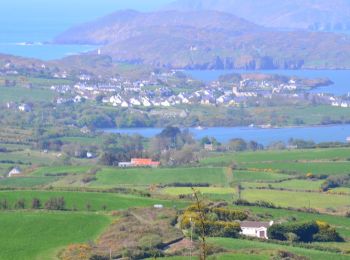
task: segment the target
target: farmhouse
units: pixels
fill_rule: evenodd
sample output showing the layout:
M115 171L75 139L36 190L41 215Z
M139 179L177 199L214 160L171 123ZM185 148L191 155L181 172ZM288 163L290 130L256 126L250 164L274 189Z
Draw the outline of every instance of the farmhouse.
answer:
M242 221L240 224L242 232L240 233L246 236L268 239L267 232L268 228L273 225L273 221L267 222L246 221L245 221Z
M11 177L21 174L21 170L17 167L16 167L12 169L8 174L9 177Z
M156 162L151 160L153 159L141 158L135 158L131 159L131 162L121 162L117 165L122 168L135 167L158 167L160 164L160 162Z

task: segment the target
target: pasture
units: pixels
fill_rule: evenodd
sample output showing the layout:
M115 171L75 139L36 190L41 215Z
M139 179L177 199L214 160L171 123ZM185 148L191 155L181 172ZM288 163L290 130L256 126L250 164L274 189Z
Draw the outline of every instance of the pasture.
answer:
M268 151L246 152L232 152L217 154L212 154L211 156L203 158L199 163L206 166L211 165L228 165L233 162L240 164L242 163L265 162L270 162L305 161L331 161L336 160L341 161L345 161L350 158L350 148L330 148L328 149L319 149L297 150Z
M276 252L278 250L283 250L291 252L298 255L307 257L311 259L323 260L336 259L342 260L349 259L349 256L343 255L322 251L311 249L307 249L288 246L281 245L277 245L272 243L267 243L255 241L243 240L239 239L223 238L209 238L208 241L211 244L219 246L228 250L233 250L236 252L241 252L245 254L247 250L251 250L255 249L259 251L259 252L263 254L267 254L272 252Z
M148 168L123 169L109 168L104 168L96 174L97 181L92 182L90 186L93 187L111 187L121 185L144 186L158 184L183 183L208 183L212 185L218 185L225 186L227 183L226 174L223 168L160 168L156 169Z
M267 201L272 203L278 206L299 208L301 207L310 208L323 209L331 208L340 210L341 209L350 209L350 196L344 195L337 195L315 192L297 192L291 191L269 190L247 189L242 190L242 198L251 202L260 201Z
M31 89L20 87L1 87L0 103L11 102L36 102L52 100L54 97L54 92L49 89L39 89L37 88Z
M53 213L43 212L1 212L0 215L0 259L7 260L37 260L56 259L58 251L69 244L86 242L90 240L95 240L97 237L110 222L109 217L102 215L86 213L61 213L57 212Z
M52 191L36 191L0 191L0 201L6 199L12 208L19 199L24 199L26 203L26 208L30 208L33 199L36 198L40 200L42 204L42 206L51 198L63 197L66 205L66 209L71 210L84 211L88 210L86 205L90 205L89 211L104 211L103 207L106 206L106 211L119 210L124 210L133 207L147 207L152 206L155 204L162 204L167 207L184 207L187 203L179 201L172 201L161 199L151 198L136 196L111 193L83 192L74 192Z

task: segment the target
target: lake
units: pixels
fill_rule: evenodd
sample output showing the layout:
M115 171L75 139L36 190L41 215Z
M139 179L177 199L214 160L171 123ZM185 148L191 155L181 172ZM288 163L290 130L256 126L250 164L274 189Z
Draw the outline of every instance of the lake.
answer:
M200 139L206 136L214 137L221 142L226 142L234 138L241 138L248 141L253 140L265 145L269 144L276 141L282 141L286 142L291 138L308 140L312 140L318 143L321 142L329 142L334 141L345 142L347 137L350 137L350 125L333 125L331 126L298 127L292 128L273 128L265 129L253 127L219 127L207 128L200 130L196 128L189 128L189 131L193 134L196 139ZM162 128L127 128L125 129L103 129L104 132L111 133L129 134L130 135L137 134L146 137L153 137L161 132Z
M256 71L252 70L208 70L204 71L196 70L187 70L186 73L190 75L194 78L199 80L208 81L212 81L218 79L220 75L223 75L231 73L257 73L276 74L290 76L294 76L306 78L327 78L333 81L335 83L330 86L322 87L315 89L311 92L321 92L328 93L336 95L345 95L349 94L350 90L350 70L260 70Z

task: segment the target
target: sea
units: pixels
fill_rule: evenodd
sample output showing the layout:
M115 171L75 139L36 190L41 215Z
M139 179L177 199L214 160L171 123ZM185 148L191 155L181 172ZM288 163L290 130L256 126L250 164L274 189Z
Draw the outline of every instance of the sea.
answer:
M60 45L52 44L52 40L58 35L73 26L88 22L119 10L130 9L141 11L150 11L159 9L164 5L172 1L170 0L152 0L148 1L142 0L62 0L31 0L27 1L21 0L1 0L0 15L0 53L2 53L44 60L50 60L59 59L70 55L82 53L94 50L98 48L97 46L77 45Z

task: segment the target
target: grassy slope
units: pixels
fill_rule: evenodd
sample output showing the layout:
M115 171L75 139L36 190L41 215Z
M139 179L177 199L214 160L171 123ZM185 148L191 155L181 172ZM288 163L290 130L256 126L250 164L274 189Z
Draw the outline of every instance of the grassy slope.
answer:
M350 172L350 162L307 162L303 163L299 162L280 162L264 163L258 162L260 163L252 163L244 164L245 167L249 168L268 169L272 169L290 171L294 171L303 174L309 173L316 174L338 175L342 175Z
M97 173L97 181L92 183L91 186L102 186L125 185L140 185L140 186L156 184L163 184L179 182L186 183L207 183L219 185L226 185L226 177L223 168L179 168L169 169L165 168L155 169L148 168L140 169L124 169L106 168Z
M111 193L76 192L66 192L44 191L18 191L14 192L8 191L0 191L0 200L7 199L12 206L20 199L25 199L28 207L30 207L32 199L36 198L40 199L43 205L48 199L55 197L64 197L66 204L66 208L71 209L75 208L78 210L86 210L86 205L91 204L91 210L95 210L99 211L102 210L102 206L106 205L108 210L121 210L133 207L143 207L152 206L155 204L163 204L170 207L177 206L183 206L186 204L182 202L175 202L151 198L140 197L128 195L123 195Z
M325 181L319 180L321 181L305 180L287 180L289 181L285 181L278 183L264 183L246 182L242 183L244 187L267 187L271 185L274 188L280 188L298 190L313 190L317 191L320 190L321 184Z
M333 148L331 149L317 149L303 150L267 151L255 152L233 153L221 154L206 158L200 161L202 165L220 165L225 164L227 165L231 162L241 163L258 162L272 162L270 161L279 162L285 161L306 160L322 160L343 159L345 160L350 157L350 148Z
M10 102L11 101L16 102L20 102L24 101L27 102L48 101L53 99L54 97L54 92L48 89L30 89L17 87L11 88L1 87L0 89L1 93L0 98L0 103Z
M55 181L58 178L54 177L20 177L22 178L17 177L14 177L10 178L0 179L0 187L24 187L26 188L39 186L48 184Z
M242 250L242 252L246 252L246 250L256 249L267 250L284 250L289 251L296 254L308 257L311 259L323 260L336 259L342 260L349 259L349 256L343 256L339 254L332 253L321 251L286 246L271 244L260 242L244 240L225 238L210 238L209 241L211 243L222 247L229 250Z
M101 231L107 226L110 221L108 217L101 215L82 213L72 213L68 214L62 213L30 212L2 212L0 215L0 259L7 260L15 260L19 259L23 260L32 259L52 259L60 248L72 243L77 243L86 242L90 240L94 240Z
M284 220L288 219L293 218L297 221L305 221L318 220L326 222L336 227L338 232L343 236L350 239L350 219L344 217L336 216L325 214L316 214L301 212L293 211L282 209L274 209L255 207L235 206L235 208L243 209L248 210L260 216L264 219L268 221L272 219L277 220Z
M242 198L252 202L260 200L272 202L276 205L286 207L294 207L296 208L301 207L322 208L340 208L345 207L350 205L350 196L342 195L335 195L320 193L296 192L287 191L271 190L251 190L247 189L242 192Z

